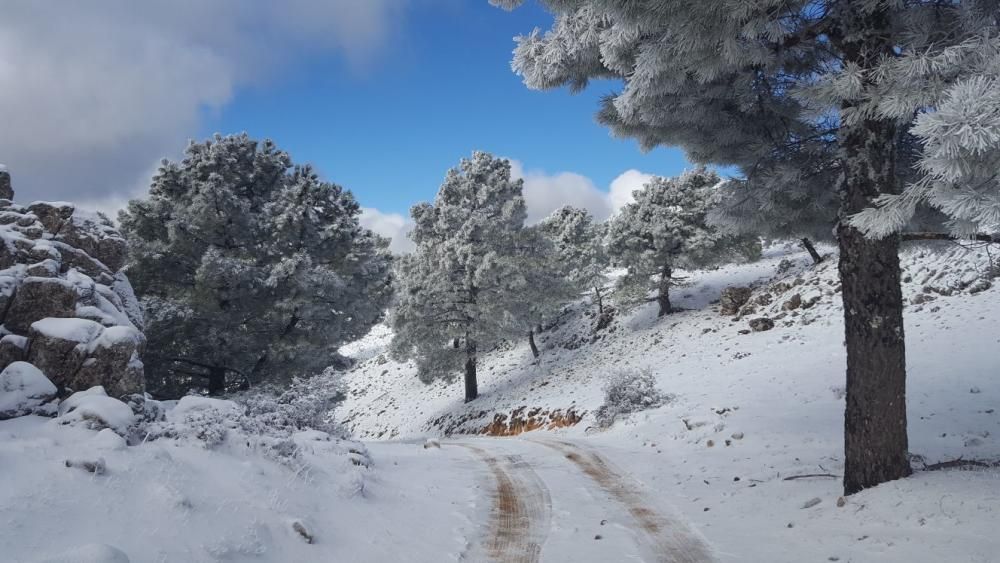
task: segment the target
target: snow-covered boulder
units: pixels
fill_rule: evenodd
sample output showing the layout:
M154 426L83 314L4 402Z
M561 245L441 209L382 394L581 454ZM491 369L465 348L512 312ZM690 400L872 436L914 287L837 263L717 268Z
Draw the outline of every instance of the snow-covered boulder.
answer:
M0 369L20 360L34 364L59 389L79 390L101 385L115 398L143 391L143 366L140 358L145 344L142 313L130 284L120 270L125 260L125 241L105 217L81 212L68 202L34 202L26 206L13 204L8 175L5 171L0 178L0 345Z
M130 407L124 403L107 395L106 391L101 387L95 387L84 391L75 393L68 398L59 405L59 416L56 420L61 424L81 425L96 430L110 429L122 436L126 435L129 429L135 422L135 417Z
M19 361L8 365L0 374L0 420L28 414L36 407L54 398L57 388L40 370L31 364Z

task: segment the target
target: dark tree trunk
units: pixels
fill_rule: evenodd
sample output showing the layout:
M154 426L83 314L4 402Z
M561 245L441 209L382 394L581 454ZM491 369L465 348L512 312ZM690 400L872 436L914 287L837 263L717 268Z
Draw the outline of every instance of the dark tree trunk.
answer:
M811 240L807 237L803 237L801 240L802 245L807 251L810 255L812 259L814 264L818 264L822 262L823 258L817 251Z
M672 308L669 296L670 281L672 272L670 266L664 266L661 273L661 278L658 285L657 301L659 305L658 317L662 317L668 314L672 311Z
M594 289L596 302L598 306L598 310L599 316L604 316L604 308L602 292L600 287L595 287Z
M222 367L210 367L208 375L208 393L212 396L221 395L225 393L225 381L226 369Z
M868 119L856 124L845 124L840 130L840 145L843 169L840 220L837 233L840 251L839 265L844 309L847 359L846 390L844 492L848 495L909 474L905 389L906 375L902 301L897 237L871 241L846 223L848 217L871 205L878 194L898 192L895 166L896 128L892 122ZM884 11L866 12L853 7L845 23L846 30L835 38L848 60L867 70L877 64L879 56L893 56L893 45L889 42L888 17Z
M478 388L476 368L477 368L477 350L475 341L467 333L466 340L465 385L465 402L470 402L478 397Z
M534 338L535 332L533 329L528 332L528 340L532 353L535 358L539 358L540 354L538 349Z

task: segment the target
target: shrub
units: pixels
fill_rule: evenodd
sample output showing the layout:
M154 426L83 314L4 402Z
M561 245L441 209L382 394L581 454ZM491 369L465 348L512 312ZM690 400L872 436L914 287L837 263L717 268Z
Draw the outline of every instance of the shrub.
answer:
M656 387L656 383L650 369L623 368L613 372L604 387L605 397L605 403L595 412L595 418L598 426L604 428L610 427L619 416L633 413L657 407L671 400L674 396L660 392Z

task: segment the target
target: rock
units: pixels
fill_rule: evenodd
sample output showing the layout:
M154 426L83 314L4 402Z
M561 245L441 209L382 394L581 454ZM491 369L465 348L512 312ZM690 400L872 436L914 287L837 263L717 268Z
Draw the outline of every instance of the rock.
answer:
M46 259L30 265L26 269L26 275L34 277L54 278L58 276L60 268L60 263L52 259Z
M291 525L293 530L308 544L313 544L315 540L313 534L306 526L303 522L299 520L294 520Z
M802 507L803 509L807 509L815 506L821 503L822 502L820 498L816 497L805 502Z
M742 306L746 304L752 293L752 289L748 287L730 287L723 290L720 296L720 314L727 316L736 315Z
M34 202L27 207L27 210L35 215L46 230L53 234L59 233L67 222L72 218L75 210L74 206L65 202Z
M121 436L127 435L129 429L135 422L135 417L130 407L124 403L106 395L103 388L95 387L82 392L75 393L68 398L59 405L59 417L55 420L61 424L80 425L94 430L111 429Z
M0 339L0 369L4 369L12 363L25 360L28 343L28 338L16 335L6 335Z
M103 327L98 323L89 320L73 318L48 318L32 323L29 335L31 342L27 360L45 372L57 386L73 388L72 384L86 357L87 345L101 334ZM90 388L81 386L76 389Z
M34 366L28 363L19 361L7 366L0 374L0 420L7 419L28 414L36 407L54 398L58 389L47 379L43 373Z
M424 442L423 449L429 449L431 448L440 449L441 446L439 441L435 439L429 439Z
M73 285L61 279L55 278L49 278L29 277L24 280L17 289L7 313L4 318L4 324L8 330L17 334L27 334L32 324L37 321L51 317L65 318L74 316L78 295Z
M143 365L140 359L144 346L142 309L121 267L125 259L125 241L106 217L80 212L70 203L35 202L24 208L0 197L0 270L8 270L7 275L0 275L0 345L0 369L20 361L29 362L42 371L58 388L83 389L100 384L116 397L143 392Z
M89 342L87 350L87 357L77 372L71 379L67 386L76 389L83 389L99 385L104 387L110 396L120 397L139 392L143 389L143 365L139 359L139 355L145 343L144 338L136 329L124 326L113 326L103 330L98 337Z
M0 164L0 199L9 200L13 200L14 196L14 192L12 188L11 178L9 172Z
M749 321L749 325L753 331L758 332L766 331L770 330L774 328L774 321L766 317L759 317L761 318L756 318Z
M801 294L796 293L789 299L783 303L782 308L787 311L798 309L802 304L802 299Z
M741 440L745 437L743 432L736 432L731 435L731 439L737 440Z
M836 505L838 507L843 507L845 506L847 501L846 501L845 497L842 496L837 498Z
M910 300L911 304L918 305L923 304L936 299L936 297L925 293L920 293Z
M95 460L65 460L65 466L68 468L78 468L97 475L103 475L106 471L106 463L103 458L98 458Z

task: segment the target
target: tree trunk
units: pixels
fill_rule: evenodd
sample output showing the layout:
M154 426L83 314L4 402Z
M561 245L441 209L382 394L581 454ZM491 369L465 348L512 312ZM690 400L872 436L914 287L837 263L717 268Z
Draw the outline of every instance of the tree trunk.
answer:
M811 240L807 237L803 237L801 240L802 245L807 251L810 255L813 261L814 265L822 262L823 258L817 251Z
M874 198L883 193L897 193L895 125L890 121L867 119L855 124L843 124L839 139L842 161L841 206L837 233L840 251L839 265L844 309L847 362L846 387L844 491L848 495L909 474L905 388L906 374L902 300L897 236L879 240L870 240L846 223L848 217L872 205ZM856 7L846 17L846 30L836 38L847 60L865 69L874 68L880 56L893 56L893 45L888 42L888 18L885 11L868 12ZM852 102L845 102L844 109L850 109Z
M475 341L471 338L469 334L466 334L466 352L465 373L465 403L470 402L478 397L478 389L476 367L477 369L477 350Z
M528 340L532 353L535 358L539 358L540 354L535 341L534 337L535 331L533 330L529 330L528 335Z
M670 313L672 308L669 296L670 281L671 275L671 268L668 266L664 266L661 273L661 278L658 285L657 301L659 305L658 317L662 317Z
M596 302L598 306L598 310L599 316L604 316L604 309L603 298L600 287L595 287L594 289Z
M222 367L212 367L209 369L208 380L208 392L210 396L221 395L225 393L225 381L226 369Z

